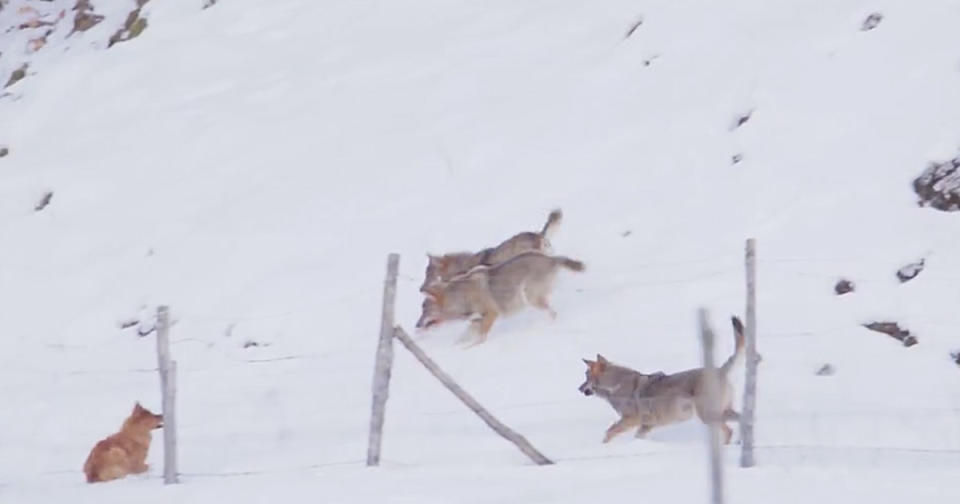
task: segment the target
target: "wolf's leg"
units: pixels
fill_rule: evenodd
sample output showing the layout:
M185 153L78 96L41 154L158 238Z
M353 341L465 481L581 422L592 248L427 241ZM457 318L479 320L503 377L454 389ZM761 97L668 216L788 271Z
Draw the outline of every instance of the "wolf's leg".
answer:
M737 422L741 421L741 414L737 412L731 408L727 408L722 414L722 419L725 421L732 420Z
M551 318L555 320L557 318L557 314L555 310L550 306L546 295L541 295L533 298L531 304L535 307L547 311Z
M496 311L489 311L484 313L480 319L474 320L471 324L471 328L477 335L477 336L473 343L466 346L471 347L486 342L487 335L498 315Z
M133 473L138 474L147 472L149 469L149 465L143 462L138 462L140 463L135 464L131 471Z
M638 425L639 423L639 419L635 417L624 417L613 424L607 429L603 442L607 443L616 436Z
M635 434L635 438L643 438L653 429L653 425L641 425L637 430Z

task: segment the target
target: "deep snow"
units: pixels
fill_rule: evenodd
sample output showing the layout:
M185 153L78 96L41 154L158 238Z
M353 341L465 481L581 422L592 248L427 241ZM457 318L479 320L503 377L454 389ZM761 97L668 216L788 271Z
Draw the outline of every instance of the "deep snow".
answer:
M598 353L637 369L670 371L698 365L695 308L711 309L723 357L732 349L726 317L744 311L743 241L750 235L758 241L760 383L757 469L736 469L737 447L726 449L731 502L805 501L942 502L960 497L955 470L960 461L960 372L948 355L960 348L960 222L957 215L918 207L910 183L929 163L954 157L960 145L960 51L955 33L960 1L735 1L403 1L225 0L203 11L199 2L154 2L143 8L151 23L140 38L103 51L108 26L56 42L32 56L31 74L0 99L0 143L11 149L0 165L0 388L0 502L136 500L146 502L320 498L330 502L583 502L589 499L654 498L685 502L706 499L702 425L692 422L602 446L602 431L616 418L606 403L577 394L585 358ZM538 229L554 206L566 213L553 247L589 266L585 274L563 274L554 297L557 321L532 312L497 322L486 344L466 350L454 344L464 325L453 325L419 336L429 354L495 414L559 463L555 467L535 468L465 409L398 346L386 424L383 469L363 468L371 377L386 253L402 253L397 318L409 330L418 315L425 253L488 247L518 231ZM79 471L90 446L117 428L135 400L159 408L154 339L118 326L132 317L148 322L158 304L169 304L175 319L173 352L180 365L180 486L164 489L159 478L162 452L156 436L149 475L90 488ZM859 325L877 319L900 321L921 341L911 349ZM924 257L926 269L908 284L897 282L896 269ZM855 280L858 291L838 298L832 286L840 276ZM5 32L2 65L22 41ZM884 18L872 31L860 31L864 18L877 10ZM33 207L47 190L55 195L40 213ZM814 374L827 361L838 369L833 377Z

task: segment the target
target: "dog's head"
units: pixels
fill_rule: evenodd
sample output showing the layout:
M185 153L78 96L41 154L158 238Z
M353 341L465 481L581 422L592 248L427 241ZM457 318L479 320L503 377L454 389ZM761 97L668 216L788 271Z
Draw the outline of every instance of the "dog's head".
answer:
M428 288L433 284L442 278L443 275L446 271L449 261L445 256L435 256L427 253L428 261L425 272L425 277L419 291L426 293Z
M610 362L598 353L595 361L584 359L583 360L587 367L586 373L586 381L579 387L579 391L586 396L590 396L596 394L601 389L603 376Z
M421 330L426 330L446 320L443 309L444 301L444 290L442 285L434 283L426 287L424 291L425 297L423 302L421 315L416 324L416 329Z
M125 422L124 427L126 429L141 431L148 431L163 427L163 419L162 415L155 414L143 407L142 407L138 401L135 405L131 414Z

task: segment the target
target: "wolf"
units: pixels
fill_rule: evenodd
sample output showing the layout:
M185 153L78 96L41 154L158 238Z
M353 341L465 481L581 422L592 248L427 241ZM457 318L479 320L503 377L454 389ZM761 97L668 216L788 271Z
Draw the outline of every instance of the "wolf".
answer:
M724 433L724 442L729 443L733 432L725 422L729 420L739 420L740 415L732 407L733 391L728 378L729 370L742 359L744 352L743 323L735 316L731 318L735 339L735 352L717 371L719 397L711 399L706 395L705 368L696 368L672 374L661 373L645 374L623 366L615 365L599 354L595 361L583 359L587 366L585 382L578 389L586 396L596 395L608 401L621 418L607 429L603 442L607 443L617 435L636 427L636 437L641 438L655 427L685 421L691 418L694 413L705 423L717 422Z
M561 222L563 215L559 208L551 211L546 222L540 232L521 232L506 240L495 247L485 249L476 253L468 252L450 253L440 256L435 256L428 253L428 263L426 268L424 281L420 288L420 292L425 292L429 285L437 281L448 281L453 277L466 272L477 266L492 266L503 262L524 252L531 251L549 252L551 248L550 239Z
M548 312L553 319L557 315L549 303L549 298L557 272L562 268L580 272L586 268L583 262L561 256L551 256L536 252L526 252L494 266L478 266L463 274L453 277L447 282L435 282L427 287L421 316L416 324L416 329L425 330L445 321L472 319L471 330L479 336L474 344L483 343L494 321L501 315L509 315L529 305Z
M88 483L103 482L122 478L130 474L138 474L148 471L148 466L145 462L151 440L151 431L163 426L163 417L149 411L137 402L131 414L124 422L120 431L98 442L91 451L84 465L84 472Z

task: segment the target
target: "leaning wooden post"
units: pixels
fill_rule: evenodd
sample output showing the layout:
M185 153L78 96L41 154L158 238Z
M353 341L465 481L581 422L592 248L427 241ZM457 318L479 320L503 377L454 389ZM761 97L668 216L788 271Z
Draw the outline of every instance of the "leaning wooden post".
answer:
M719 423L722 417L722 409L719 399L719 382L713 354L714 334L709 324L707 311L702 308L698 311L703 357L704 372L703 379L703 392L706 396L704 403L707 411L702 412L703 416L707 419L709 460L711 471L711 504L723 504L723 471L720 447Z
M741 467L751 467L755 465L754 450L754 431L758 359L756 345L756 305L755 240L751 238L746 241L746 276L747 290L745 340L746 354L744 396L742 410L742 419L740 423L742 446L740 463Z
M393 359L393 346L392 342L393 332L396 286L398 272L399 254L393 253L388 255L387 273L384 285L381 323L372 388L372 411L369 430L367 458L367 466L379 466L386 401L389 394L389 384Z
M176 388L176 362L170 360L169 341L169 310L167 306L159 306L157 312L157 325L156 329L157 337L158 371L160 376L163 424L164 466L164 484L170 484L178 483L177 459L175 398Z
M536 449L521 435L508 427L498 420L483 407L448 375L438 367L406 333L401 327L397 326L393 334L442 384L463 402L498 434L512 443L534 462L539 465L547 465L554 463Z

